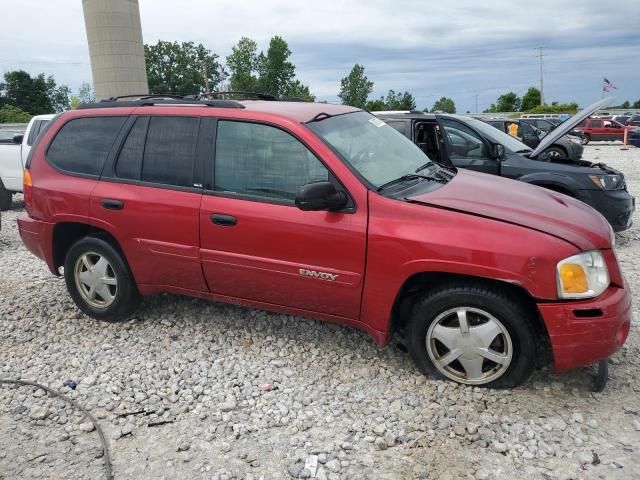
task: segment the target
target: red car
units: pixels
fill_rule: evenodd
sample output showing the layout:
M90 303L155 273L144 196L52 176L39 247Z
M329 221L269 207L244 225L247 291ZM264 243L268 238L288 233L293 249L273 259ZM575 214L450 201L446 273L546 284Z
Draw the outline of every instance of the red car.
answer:
M587 118L575 128L585 134L589 140L598 141L623 141L625 129L630 131L633 127L628 127L612 119L596 118Z
M80 309L94 319L125 320L141 296L170 292L311 317L363 329L379 344L387 343L392 332L400 332L418 367L461 383L495 387L511 387L523 383L536 366L552 361L558 371L606 359L625 342L630 326L631 296L614 254L614 234L604 218L582 202L542 188L484 174L437 165L407 138L369 113L347 106L286 101L148 100L103 102L65 113L54 119L32 149L24 177L26 211L18 220L21 239L33 253L44 260L53 274L64 275L69 293ZM498 145L490 155L501 155Z

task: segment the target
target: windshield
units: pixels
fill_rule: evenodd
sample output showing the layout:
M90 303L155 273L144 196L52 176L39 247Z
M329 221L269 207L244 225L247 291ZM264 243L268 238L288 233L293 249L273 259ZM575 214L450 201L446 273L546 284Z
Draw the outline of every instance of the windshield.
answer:
M518 152L530 152L531 148L526 145L515 138L482 121L468 117L454 117L462 121L479 132L494 143L501 144L505 147L505 149L513 153Z
M366 112L361 111L327 118L323 120L307 123L308 127L336 150L359 174L376 187L383 185L404 175L415 173L419 169L428 169L433 164L425 154L405 136L378 118Z

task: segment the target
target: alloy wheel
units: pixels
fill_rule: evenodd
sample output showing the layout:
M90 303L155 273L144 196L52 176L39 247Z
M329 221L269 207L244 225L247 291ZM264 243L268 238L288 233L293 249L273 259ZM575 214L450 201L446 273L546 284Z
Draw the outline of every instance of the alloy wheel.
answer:
M448 378L464 384L479 385L488 383L498 378L506 372L511 363L513 355L513 345L508 331L502 323L487 311L470 307L456 307L439 314L429 327L426 337L426 346L429 357L438 371Z

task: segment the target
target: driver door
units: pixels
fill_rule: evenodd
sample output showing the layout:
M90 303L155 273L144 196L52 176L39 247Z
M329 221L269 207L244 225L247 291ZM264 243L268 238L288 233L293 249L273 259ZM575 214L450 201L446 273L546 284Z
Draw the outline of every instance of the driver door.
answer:
M500 161L491 157L489 147L482 137L471 128L453 119L441 118L438 120L444 139L451 163L457 167L466 168L484 173L500 175Z
M364 271L366 248L367 206L365 202L348 212L302 211L295 206L294 199L299 186L312 182L333 180L332 173L307 146L284 129L262 123L220 119L217 123L215 150L207 162L205 188L200 211L200 237L202 266L209 289L215 294L236 299L323 313L350 319L358 319Z

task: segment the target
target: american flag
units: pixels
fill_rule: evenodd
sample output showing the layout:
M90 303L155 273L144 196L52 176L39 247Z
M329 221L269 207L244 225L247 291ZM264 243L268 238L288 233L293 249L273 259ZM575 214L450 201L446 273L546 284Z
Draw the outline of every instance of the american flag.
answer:
M603 90L604 92L608 92L612 89L617 89L617 86L610 81L605 77L603 83Z

